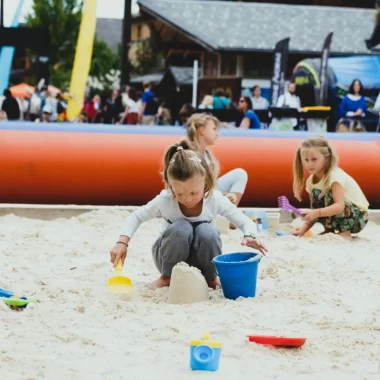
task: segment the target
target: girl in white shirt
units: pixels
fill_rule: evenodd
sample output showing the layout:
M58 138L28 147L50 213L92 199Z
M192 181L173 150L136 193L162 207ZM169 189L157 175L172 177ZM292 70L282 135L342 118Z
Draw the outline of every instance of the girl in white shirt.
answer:
M210 165L216 178L219 174L219 167L218 163L212 154L208 147L215 145L217 139L220 126L219 120L214 116L204 113L198 113L193 115L188 119L187 126L187 134L188 138L194 145L196 149L204 158L206 163ZM226 173L217 179L216 184L216 188L229 198L232 203L238 205L245 191L248 180L248 174L243 168L237 168Z
M165 229L153 246L153 259L157 268L161 274L159 279L148 285L151 290L170 285L170 280L173 267L180 262L185 262L200 269L210 287L215 288L220 285L212 264L212 259L222 253L222 244L219 232L213 222L218 214L224 216L237 226L245 234L241 244L259 250L263 255L268 250L255 237L256 225L215 188L215 179L203 156L190 148L188 142L183 141L170 147L165 151L163 177L167 188L146 205L133 212L128 218L118 241L111 251L111 262L116 266L120 259L124 262L130 240L140 224L154 218L163 218L165 222Z
M369 203L356 181L350 176L338 167L338 157L334 149L329 145L328 141L321 137L316 137L305 140L297 151L294 164L294 177L293 188L295 197L301 201L304 181L304 170L308 171L310 175L306 182L306 191L310 194L311 208L302 212L305 222L297 235L302 236L317 222L321 223L325 229L325 233L332 232L350 240L352 239L352 234L357 234L365 227L368 221L368 211Z

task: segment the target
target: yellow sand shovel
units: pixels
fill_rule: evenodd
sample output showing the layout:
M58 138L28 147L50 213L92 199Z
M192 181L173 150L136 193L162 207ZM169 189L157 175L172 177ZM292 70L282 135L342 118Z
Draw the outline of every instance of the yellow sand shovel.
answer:
M115 276L109 278L108 283L108 287L109 289L112 293L125 294L132 292L132 280L129 278L122 275L122 266L121 259L120 259L115 269Z

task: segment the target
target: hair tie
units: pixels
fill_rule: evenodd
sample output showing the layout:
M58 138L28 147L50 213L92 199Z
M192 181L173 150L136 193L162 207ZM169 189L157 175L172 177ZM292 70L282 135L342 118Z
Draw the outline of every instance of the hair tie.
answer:
M328 151L331 152L331 148L332 147L328 146Z
M183 150L183 147L180 145L179 145L176 150L179 151L179 150Z
M189 160L193 160L192 161L201 163L202 162L201 159L197 158L199 157L194 156L192 157L190 157Z

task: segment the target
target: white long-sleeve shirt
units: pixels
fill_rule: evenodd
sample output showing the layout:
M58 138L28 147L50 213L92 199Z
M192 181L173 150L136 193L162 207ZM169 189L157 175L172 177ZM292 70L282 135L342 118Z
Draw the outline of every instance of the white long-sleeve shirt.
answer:
M216 190L208 197L203 199L203 206L201 214L195 217L187 217L182 214L177 200L173 197L173 193L169 190L164 190L151 201L130 214L122 230L121 234L131 238L142 223L154 218L163 218L165 221L165 229L171 224L179 220L187 220L191 223L200 222L214 222L217 215L225 216L231 223L235 225L245 234L252 234L256 235L258 231L253 221L234 205L220 191Z
M294 108L300 110L301 106L300 99L297 95L291 94L288 92L284 95L280 95L277 102L276 106L279 107L285 107ZM294 128L297 124L297 119L295 118L291 118L287 119ZM282 119L285 120L285 118Z
M376 102L374 106L374 110L380 113L380 92L376 100Z

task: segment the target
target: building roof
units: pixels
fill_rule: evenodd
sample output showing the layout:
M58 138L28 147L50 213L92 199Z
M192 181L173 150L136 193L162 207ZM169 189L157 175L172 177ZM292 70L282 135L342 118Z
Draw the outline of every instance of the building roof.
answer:
M138 76L131 78L130 83L134 84L138 84L142 83L146 81L151 83L153 85L158 85L161 81L164 75L163 71L158 73L153 73L140 76Z
M290 37L289 50L294 53L320 53L325 37L330 31L334 32L331 50L332 54L340 55L355 54L371 54L365 44L365 40L371 36L375 21L375 10L336 7L310 6L301 6L277 4L216 1L188 0L137 0L140 9L174 28L206 48L215 51L265 51L272 52L276 43L283 38Z
M121 44L122 40L122 33L123 19L99 18L98 17L96 27L96 34L99 40L104 41L113 52L117 54L119 44Z
M168 68L171 72L178 86L183 85L192 85L193 83L193 77L194 70L193 72L193 67L185 67L173 66L169 66L169 68ZM198 78L202 77L201 76L201 71L202 70L198 69Z
M131 81L132 84L138 84L143 82L148 81L152 83L152 85L159 85L167 73L170 72L173 77L175 81L177 86L192 85L193 81L193 67L189 67L169 66L166 71L157 73L149 74L132 78ZM198 73L198 78L202 77L201 76L201 71L199 68Z

